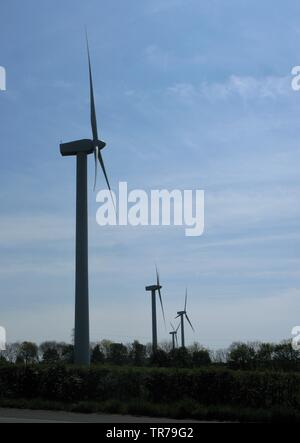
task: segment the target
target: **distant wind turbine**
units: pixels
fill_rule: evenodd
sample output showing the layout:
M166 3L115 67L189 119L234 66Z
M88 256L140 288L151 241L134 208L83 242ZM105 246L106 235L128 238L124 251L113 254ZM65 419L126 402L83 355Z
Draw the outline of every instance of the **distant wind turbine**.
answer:
M90 363L90 341L89 318L89 290L88 267L88 204L87 181L87 156L93 153L95 162L95 170L94 189L96 189L98 161L103 172L108 189L111 193L111 189L101 152L106 145L103 141L100 140L98 134L96 113L90 53L88 39L86 34L89 73L90 101L92 139L83 139L59 145L62 156L76 156L77 160L77 187L76 210L76 278L75 301L75 353L74 362L78 365L88 366Z
M171 326L172 330L169 334L172 336L172 349L175 350L178 345L178 331L180 327L181 324L179 324L176 330L174 326L171 322Z
M145 290L151 292L152 300L152 330L153 342L152 340L153 348L153 352L156 352L158 347L157 328L157 320L156 299L156 292L158 293L162 311L164 322L166 326L165 314L164 309L161 292L162 287L160 283L160 278L159 273L157 267L156 268L156 274L157 280L156 285L147 286Z
M176 318L180 318L181 322L181 330L182 344L182 348L185 348L185 335L184 320L185 318L188 322L193 331L195 332L194 328L188 316L187 311L187 304L188 294L186 289L186 293L184 310L177 313L178 314Z

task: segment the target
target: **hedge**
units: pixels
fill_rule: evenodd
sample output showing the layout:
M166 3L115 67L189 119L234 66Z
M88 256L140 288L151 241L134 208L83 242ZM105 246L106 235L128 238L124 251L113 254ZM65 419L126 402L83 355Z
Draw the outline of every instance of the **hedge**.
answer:
M13 365L0 367L0 399L40 399L54 401L70 402L119 400L123 401L136 400L159 403L169 403L181 400L190 400L206 406L223 405L266 409L279 406L300 411L300 374L294 373L259 372L243 372L215 369L199 369L195 370L181 369L173 369L118 367L99 366L88 369L59 366L55 367L33 366L26 367Z

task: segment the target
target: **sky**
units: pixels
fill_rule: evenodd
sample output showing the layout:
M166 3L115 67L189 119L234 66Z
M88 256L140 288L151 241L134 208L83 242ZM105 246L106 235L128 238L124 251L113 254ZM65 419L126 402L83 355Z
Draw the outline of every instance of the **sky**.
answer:
M155 263L159 265L168 324L183 307L185 288L189 291L188 311L196 332L187 329L187 344L198 342L213 349L223 348L235 341L279 341L290 337L292 328L300 323L300 228L300 182L299 171L300 93L291 89L291 69L300 63L300 3L295 0L282 2L250 0L86 0L2 1L0 5L0 63L7 71L7 92L0 92L0 325L6 328L9 341L70 340L74 319L75 191L75 158L61 158L59 143L90 137L88 75L84 28L88 26L99 128L107 146L103 155L113 189L126 180L130 189L203 189L205 193L205 231L202 237L188 238L180 228L100 227L96 222L97 201L93 188L93 160L89 160L89 218L91 338L94 342L105 338L126 343L137 339L144 343L151 341L151 305L145 286L155 282ZM169 336L159 311L159 340L169 340ZM104 178L100 177L98 186L105 188Z

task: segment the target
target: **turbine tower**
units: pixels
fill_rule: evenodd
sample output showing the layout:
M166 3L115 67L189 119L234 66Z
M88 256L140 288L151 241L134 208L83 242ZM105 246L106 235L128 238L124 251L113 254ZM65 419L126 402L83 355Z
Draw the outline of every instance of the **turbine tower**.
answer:
M157 267L156 268L156 274L157 280L156 285L147 286L145 291L151 292L152 300L152 338L153 352L154 354L157 350L158 346L157 325L157 320L156 299L156 293L158 292L159 297L163 316L164 320L165 325L166 324L163 304L161 292L162 287L160 283L160 279L159 274Z
M184 321L185 317L186 319L194 332L195 332L194 328L187 314L187 304L188 294L186 289L186 293L184 310L177 313L178 314L176 318L180 318L181 324L181 332L182 344L182 348L185 348L185 328Z
M177 336L179 328L180 328L180 323L177 328L176 330L174 326L171 322L171 326L172 330L169 334L172 336L172 346L173 352L178 346L178 336Z
M91 126L92 130L92 139L84 139L62 144L60 146L60 151L62 156L76 156L77 164L77 186L76 209L76 267L75 290L75 349L74 362L76 365L87 366L90 364L90 341L89 318L89 289L88 266L88 216L87 167L87 156L93 153L95 162L95 172L94 189L95 191L97 180L97 170L99 161L107 186L111 193L111 189L101 152L106 145L104 142L99 139L97 125L92 72L88 38L86 34L89 74L90 98Z

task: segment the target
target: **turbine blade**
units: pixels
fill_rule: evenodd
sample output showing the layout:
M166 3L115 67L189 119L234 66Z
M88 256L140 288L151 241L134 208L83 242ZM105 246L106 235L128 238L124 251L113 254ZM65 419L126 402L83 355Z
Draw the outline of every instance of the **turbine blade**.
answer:
M176 345L178 348L178 338L176 333L175 337L176 341Z
M175 328L173 324L171 323L170 322L172 330L175 331Z
M180 328L181 324L180 322L176 330L176 335L178 332Z
M97 146L94 151L95 168L94 186L94 192L96 189L97 182L98 166L98 155L99 149Z
M156 265L156 270L157 282L157 286L160 286L160 279L158 269Z
M187 300L188 296L187 289L186 290L185 305L184 311L186 312L187 306Z
M111 197L115 211L116 212L115 202L113 196L111 188L107 174L104 163L101 152L102 151L98 150L98 156L99 162L101 166L106 182L108 188L110 192Z
M162 298L160 287L160 280L159 273L157 265L156 266L156 270L157 284L157 288L159 296L161 307L163 315L164 323L166 328L166 322L164 308Z
M193 331L195 332L194 328L187 314L185 314L186 318L190 325Z
M180 314L176 316L175 319L176 319L182 316Z
M111 188L107 174L104 163L101 152L99 149L98 156L99 162L101 166L106 182L108 188L111 193Z
M88 54L89 73L90 89L90 97L91 117L91 124L93 136L93 140L95 143L99 141L98 134L97 123L96 112L94 95L93 80L91 62L88 37L87 30L86 31L87 50Z
M164 308L163 304L162 297L160 289L158 289L158 292L161 306L163 317L165 326L166 328L166 322Z

